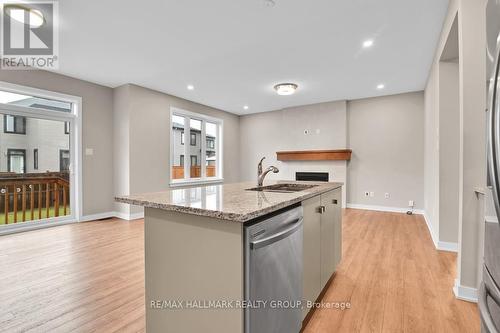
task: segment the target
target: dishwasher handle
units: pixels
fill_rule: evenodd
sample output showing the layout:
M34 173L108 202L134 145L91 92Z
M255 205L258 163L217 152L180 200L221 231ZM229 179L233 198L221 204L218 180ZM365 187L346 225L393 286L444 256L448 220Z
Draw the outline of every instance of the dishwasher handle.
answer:
M285 228L270 236L262 239L250 242L251 249L258 249L266 246L276 242L283 239L296 232L302 225L302 218L297 218L291 222L289 227Z

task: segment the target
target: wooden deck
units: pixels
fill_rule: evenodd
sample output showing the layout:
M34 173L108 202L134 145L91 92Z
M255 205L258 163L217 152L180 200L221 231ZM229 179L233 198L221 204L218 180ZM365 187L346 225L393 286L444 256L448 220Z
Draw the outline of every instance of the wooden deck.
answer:
M144 309L144 287L143 220L129 222L115 219L69 225L0 237L0 332L141 332L145 330ZM422 217L391 213L372 212L348 209L344 216L344 257L336 276L325 296L325 300L351 302L351 309L345 310L322 309L315 312L305 331L309 333L334 332L479 332L479 318L476 305L455 299L451 290L455 274L456 254L435 250Z

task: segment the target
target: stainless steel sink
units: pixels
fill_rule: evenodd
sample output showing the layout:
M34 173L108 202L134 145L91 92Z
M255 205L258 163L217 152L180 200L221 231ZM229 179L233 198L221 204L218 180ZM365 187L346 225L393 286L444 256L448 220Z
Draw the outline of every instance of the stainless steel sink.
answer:
M247 190L252 191L276 192L285 193L290 193L297 192L309 189L317 186L319 185L305 184L283 183L281 184L277 184L247 189Z

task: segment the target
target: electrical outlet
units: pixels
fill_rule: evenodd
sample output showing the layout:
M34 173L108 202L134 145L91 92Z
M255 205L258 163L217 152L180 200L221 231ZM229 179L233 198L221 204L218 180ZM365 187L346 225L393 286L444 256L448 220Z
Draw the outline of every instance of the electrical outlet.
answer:
M389 199L390 198L390 194L389 193L385 193L385 199Z
M375 193L374 192L370 192L370 197L374 197L375 195Z
M367 197L371 194L367 191L364 192L365 197Z
M409 200L409 205L408 203L409 207L413 207L414 205L414 201L413 200Z

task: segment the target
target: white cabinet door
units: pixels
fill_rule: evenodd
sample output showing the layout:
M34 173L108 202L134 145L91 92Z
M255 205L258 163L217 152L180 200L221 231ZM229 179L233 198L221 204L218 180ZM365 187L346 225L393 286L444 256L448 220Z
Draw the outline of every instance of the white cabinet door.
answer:
M321 195L321 206L324 207L321 217L321 289L323 289L335 270L335 243L334 245L335 231L336 209L332 202L336 199L335 191L331 191Z
M305 301L315 302L321 291L321 244L321 215L319 212L319 208L321 204L320 195L306 200L302 202L304 216L303 223L303 297ZM303 316L304 318L309 309L304 309Z
M330 204L334 213L334 272L337 268L337 267L341 260L342 256L342 193L341 189L336 189L338 190L333 191L333 198Z

